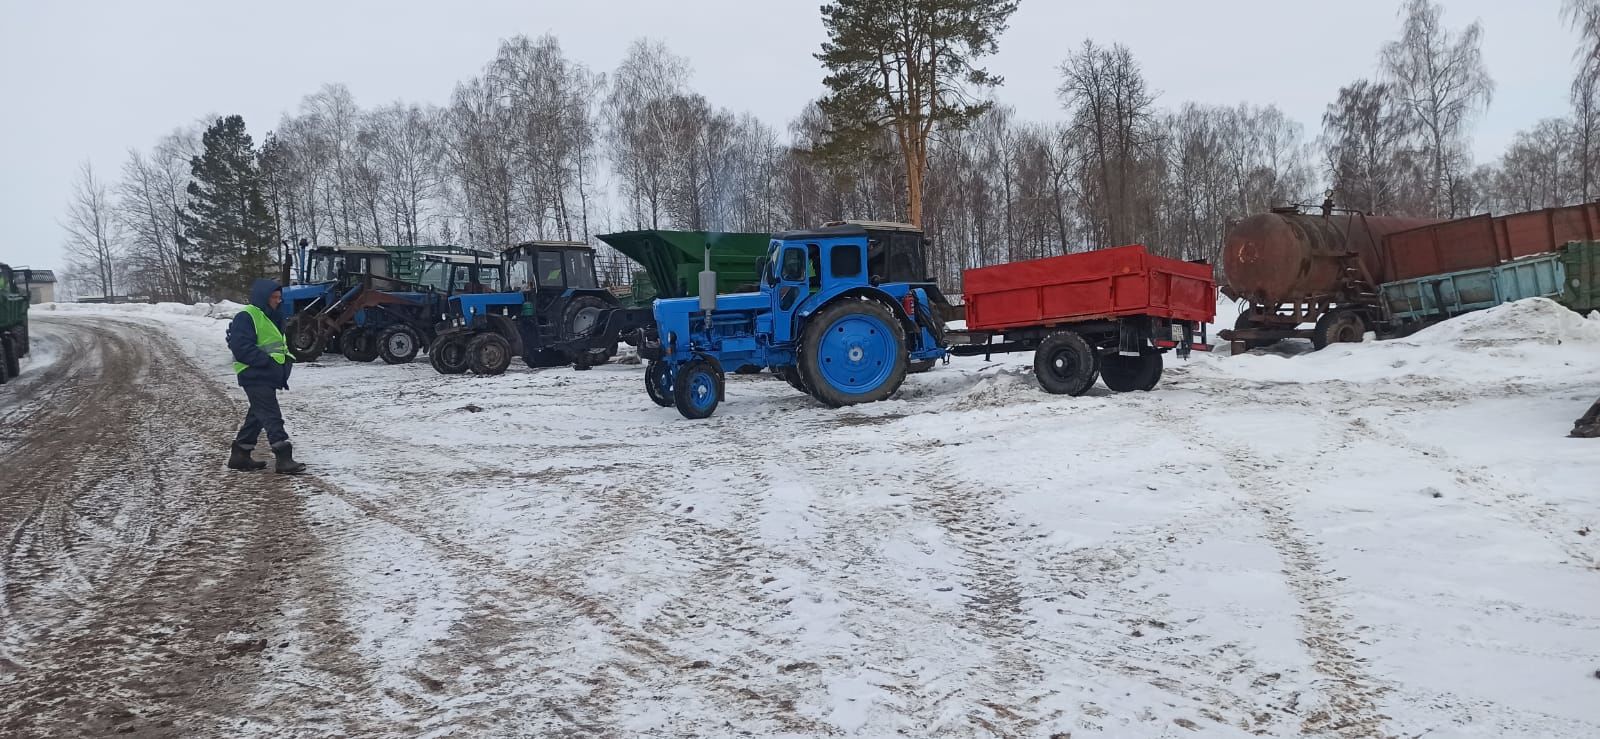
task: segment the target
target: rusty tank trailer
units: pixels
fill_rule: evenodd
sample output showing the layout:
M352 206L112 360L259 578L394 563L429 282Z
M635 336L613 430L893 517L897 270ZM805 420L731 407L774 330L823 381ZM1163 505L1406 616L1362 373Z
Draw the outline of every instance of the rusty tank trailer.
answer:
M1281 208L1242 220L1227 231L1222 257L1227 295L1251 303L1231 331L1222 333L1222 338L1243 343L1247 348L1266 345L1285 338L1310 338L1318 348L1338 341L1358 341L1382 316L1377 287L1386 281L1383 243L1388 235L1436 223L1438 219L1376 217L1349 211L1336 211L1327 203L1319 211L1300 208ZM1309 323L1315 328L1307 330L1299 327Z

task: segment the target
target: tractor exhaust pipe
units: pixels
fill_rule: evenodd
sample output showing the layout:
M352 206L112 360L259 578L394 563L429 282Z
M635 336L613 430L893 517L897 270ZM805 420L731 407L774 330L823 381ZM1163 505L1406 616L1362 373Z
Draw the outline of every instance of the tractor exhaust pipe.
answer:
M712 323L712 311L716 308L717 288L717 274L711 268L711 245L707 241L704 253L704 269L698 274L699 306L704 315L704 323L708 334Z

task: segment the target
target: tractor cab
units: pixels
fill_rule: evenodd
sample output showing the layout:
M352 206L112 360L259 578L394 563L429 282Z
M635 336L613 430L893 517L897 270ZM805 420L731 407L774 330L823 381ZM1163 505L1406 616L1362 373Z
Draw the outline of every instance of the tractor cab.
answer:
M351 289L364 276L386 278L390 276L388 252L380 247L359 245L312 247L305 256L301 279L302 284L334 283L340 291Z
M472 294L499 292L502 288L502 264L491 257L487 262L482 255L452 253L422 252L421 265L417 280L418 285L449 294L467 293Z

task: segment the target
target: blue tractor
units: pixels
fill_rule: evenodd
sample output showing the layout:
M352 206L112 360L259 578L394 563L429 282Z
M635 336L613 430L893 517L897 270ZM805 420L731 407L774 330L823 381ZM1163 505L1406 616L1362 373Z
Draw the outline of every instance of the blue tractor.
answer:
M502 292L453 295L449 300L449 319L438 327L428 354L433 367L442 374L459 374L469 370L478 375L498 375L507 369L513 357L521 357L530 368L575 364L583 368L606 362L617 353L617 334L607 331L609 317L621 309L619 298L598 284L593 249L580 242L545 242L525 242L502 252L501 261L504 277Z
M654 303L655 332L641 343L640 355L648 361L645 383L650 398L660 406L673 406L688 419L710 417L724 396L724 373L767 369L831 408L886 399L898 389L908 372L925 369L944 356L942 310L947 303L927 273L922 232L903 223L841 222L814 229L775 234L759 267L759 292L715 295L715 274L708 269L700 275L700 298L661 299Z

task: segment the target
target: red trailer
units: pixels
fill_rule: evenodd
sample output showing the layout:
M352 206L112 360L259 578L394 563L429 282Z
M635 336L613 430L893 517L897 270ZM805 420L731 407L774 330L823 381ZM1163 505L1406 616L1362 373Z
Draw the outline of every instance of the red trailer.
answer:
M963 274L967 328L946 333L951 353L970 356L1019 351L1035 351L1035 373L1043 389L1053 393L1080 395L1092 387L1098 375L1112 391L1151 390L1160 379L1163 352L1175 349L1182 358L1192 349L1209 352L1205 325L1214 319L1216 296L1211 266L1151 255L1142 244L967 270Z

